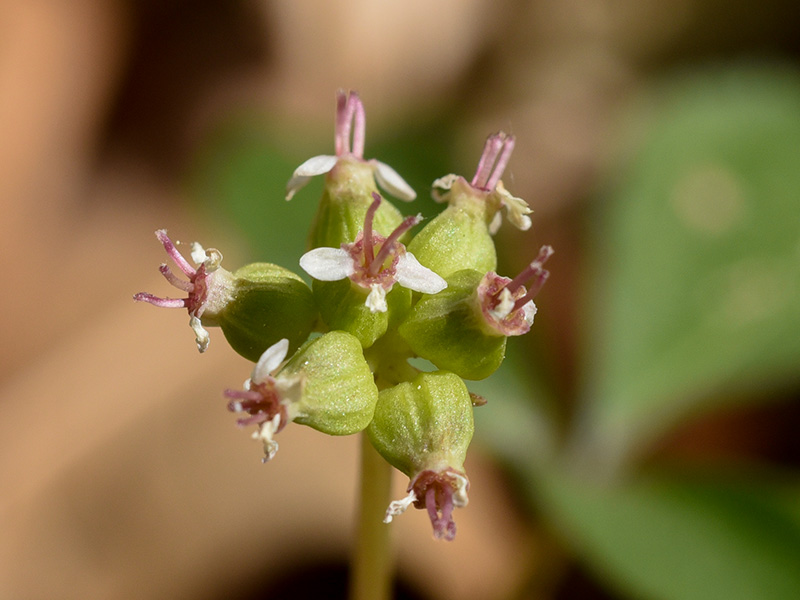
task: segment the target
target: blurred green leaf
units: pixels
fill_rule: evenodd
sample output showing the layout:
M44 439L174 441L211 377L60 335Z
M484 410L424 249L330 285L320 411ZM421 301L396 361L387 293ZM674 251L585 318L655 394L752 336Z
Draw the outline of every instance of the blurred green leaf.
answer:
M661 476L617 486L595 485L554 472L540 480L536 491L545 508L595 571L631 597L664 600L792 600L800 597L800 524L784 501L782 487L775 484L725 483L720 480L683 480Z
M522 465L525 469L542 468L552 460L558 441L558 422L555 400L543 384L543 378L535 376L535 367L531 366L531 356L524 354L522 341L518 338L509 338L507 345L507 358L496 372L487 379L467 382L469 390L484 397L487 405L474 409L476 438L487 444L500 459L512 465Z
M598 237L597 294L588 313L596 327L589 364L588 412L585 416L592 454L599 450L619 457L684 416L715 401L740 400L749 392L800 380L800 93L800 77L794 72L752 67L697 73L657 90L658 100L641 128L645 133L640 146L602 208L604 214ZM768 397L760 392L753 399Z

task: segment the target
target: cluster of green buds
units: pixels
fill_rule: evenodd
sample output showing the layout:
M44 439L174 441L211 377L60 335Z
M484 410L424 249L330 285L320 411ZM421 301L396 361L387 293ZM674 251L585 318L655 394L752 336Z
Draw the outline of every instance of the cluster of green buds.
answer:
M300 423L332 436L365 432L376 451L389 463L409 477L408 496L389 505L385 519L387 523L412 505L428 512L436 538L451 540L455 537L454 508L466 505L469 483L463 463L474 431L473 410L480 403L463 382L489 377L503 362L507 337L528 333L536 312L533 300L549 276L543 265L553 252L547 245L516 278L498 276L494 237L504 212L511 223L525 231L531 226L529 205L507 192L500 179L514 147L514 137L500 133L489 136L472 181L452 174L434 181L434 198L448 206L412 237L411 230L424 221L421 215L404 217L378 190L408 202L417 196L399 174L386 164L363 158L365 123L363 104L355 92L338 92L334 155L315 156L297 168L287 187L287 201L314 176L325 175L324 190L309 234L309 250L298 263L312 281L311 287L293 271L271 263L255 263L231 272L221 267L221 252L191 245L192 267L162 229L155 234L186 280L177 277L165 263L159 269L168 282L188 295L184 299L162 298L141 292L133 298L161 307L187 308L198 349L204 353L210 341L206 327L218 326L233 349L256 365L242 389L224 391L229 410L240 414L239 426L255 426L254 438L263 443L265 462L275 457L278 447L275 437L289 422ZM417 356L434 364L435 371L421 371L408 362Z

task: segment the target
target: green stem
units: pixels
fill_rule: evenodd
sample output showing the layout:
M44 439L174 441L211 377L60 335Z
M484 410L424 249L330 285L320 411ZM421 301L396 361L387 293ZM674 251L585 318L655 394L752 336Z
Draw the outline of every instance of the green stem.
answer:
M390 538L390 527L382 522L387 507L391 499L391 467L373 448L365 431L361 436L361 465L360 500L357 521L357 533L355 551L351 569L350 592L350 600L387 600L391 597L392 565Z

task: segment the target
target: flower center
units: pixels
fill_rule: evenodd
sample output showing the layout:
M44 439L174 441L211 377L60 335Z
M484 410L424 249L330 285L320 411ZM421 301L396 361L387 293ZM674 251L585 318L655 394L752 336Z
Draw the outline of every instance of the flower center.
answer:
M549 272L542 267L554 252L551 246L547 245L541 248L536 258L519 274L513 279L491 291L488 300L488 309L495 311L505 302L508 306L506 315L511 314L521 308L535 297L542 288L549 276ZM532 280L530 287L525 291L524 284ZM513 299L513 305L508 305L510 299Z
M374 218L382 199L378 193L373 192L373 201L367 209L363 231L353 244L349 244L344 246L353 259L355 270L350 276L351 280L366 288L378 284L388 291L395 281L397 263L401 255L405 253L405 246L398 240L403 234L422 220L421 215L406 217L400 225L386 238L374 232L373 227Z
M277 390L275 380L270 377L265 381L260 383L250 382L249 389L245 390L226 389L223 396L230 399L228 408L231 412L246 413L251 416L244 417L237 420L237 424L242 427L271 421L276 415L280 415L280 424L275 432L279 432L288 422L286 409Z

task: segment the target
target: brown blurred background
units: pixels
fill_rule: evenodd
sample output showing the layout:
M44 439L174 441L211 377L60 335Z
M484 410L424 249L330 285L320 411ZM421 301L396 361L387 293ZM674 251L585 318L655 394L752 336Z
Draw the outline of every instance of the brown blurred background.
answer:
M0 316L0 599L259 598L296 570L343 564L350 549L355 490L356 440L328 438L296 425L280 435L281 450L272 464L260 465L258 448L225 411L221 389L239 386L251 367L227 348L216 330L208 353L198 357L183 313L133 304L134 292L169 293L156 268L164 256L151 232L164 226L177 238L224 248L230 265L257 258L227 222L216 221L206 205L200 210L186 180L219 124L242 112L265 114L289 163L332 150L334 91L340 87L358 89L367 107L369 139L392 139L408 122L421 123L445 113L458 114L446 145L465 172L473 168L486 133L505 127L519 139L506 187L535 206L536 242L557 246L559 278L552 283L551 317L540 322L555 341L553 365L562 388L573 387L575 258L582 251L575 221L605 166L618 155L614 123L627 102L648 81L674 66L752 54L795 59L799 48L795 2L608 0L500 0L291 2L148 0L4 0L0 5L0 239L4 258ZM433 542L423 513L411 513L393 523L401 578L428 598L509 598L534 568L547 572L550 558L536 550L544 545L509 493L503 473L476 446L468 464L473 482L470 506L456 514L460 532L453 545ZM264 202L283 202L280 187L264 191ZM280 226L264 234L280 240ZM397 497L406 483L397 477ZM506 233L510 245L522 238Z

